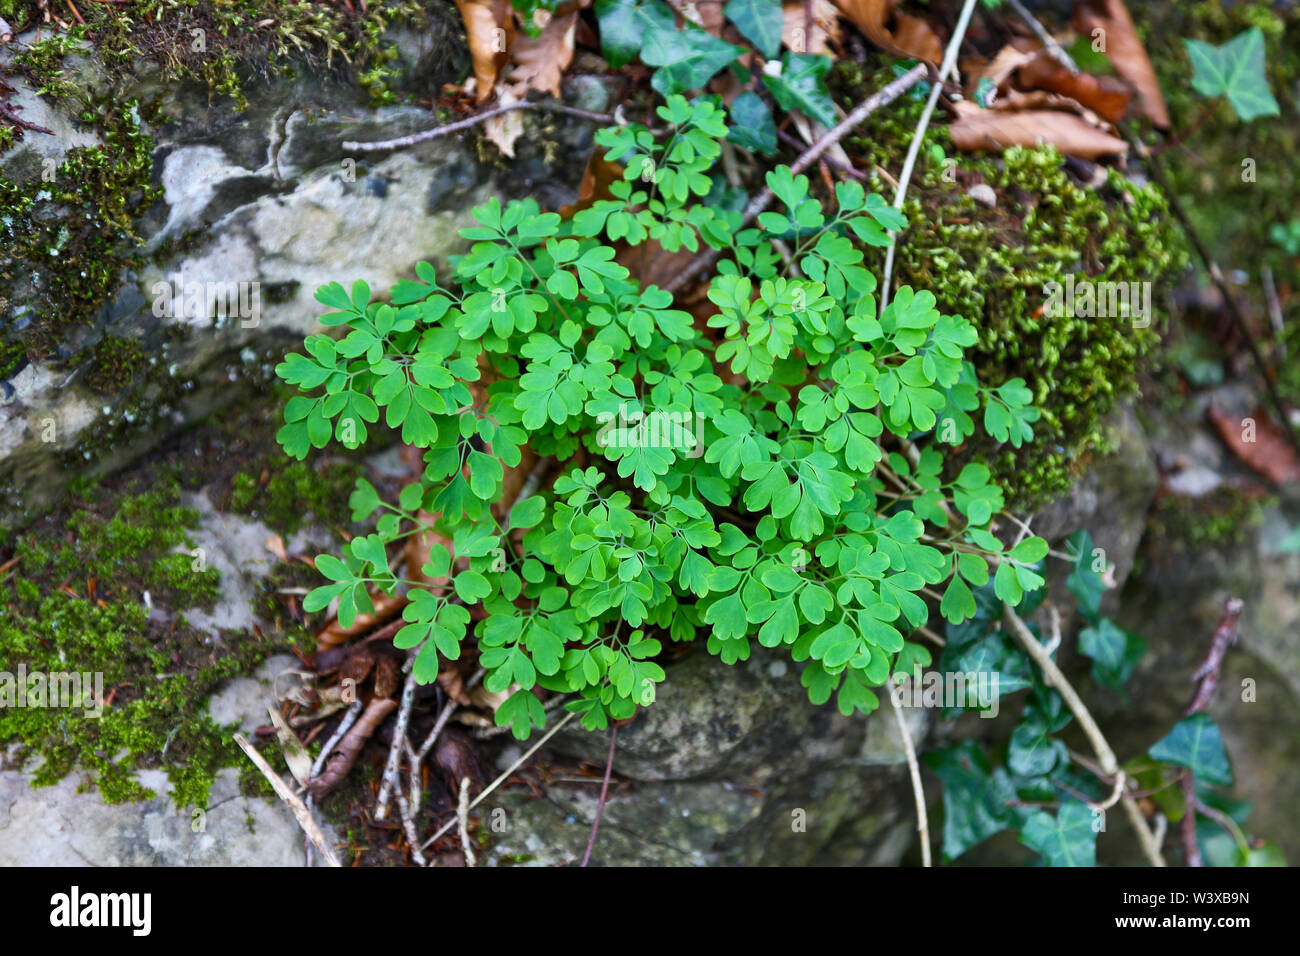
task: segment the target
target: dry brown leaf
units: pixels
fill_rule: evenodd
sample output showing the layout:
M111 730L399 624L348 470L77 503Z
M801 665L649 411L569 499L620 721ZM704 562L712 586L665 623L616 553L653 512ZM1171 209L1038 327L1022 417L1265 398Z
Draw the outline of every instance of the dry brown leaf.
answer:
M725 24L725 19L722 2L695 2L695 0L668 0L669 5L685 19L701 27L714 36L721 37Z
M965 60L961 61L963 69L970 79L970 88L967 95L973 95L980 80L986 78L995 86L1000 87L1015 71L1035 58L1036 52L1017 49L1015 45L1008 44L1001 49L991 61L984 62L977 66Z
M522 110L515 110L490 117L483 122L485 137L497 146L503 155L514 159L514 145L524 131ZM498 99L500 106L507 106L520 101L509 89L502 88Z
M522 97L530 90L547 92L558 99L562 96L561 83L564 70L573 59L575 31L578 19L577 9L552 17L536 39L520 34L516 37L511 53L515 66L510 75L511 91Z
M1060 65L1049 55L1044 53L1033 58L1019 69L1016 75L1016 85L1025 90L1048 90L1076 101L1111 123L1116 124L1122 119L1132 98L1132 92L1128 85L1113 77L1099 77L1086 73L1072 73Z
M456 0L466 31L476 83L476 96L479 103L486 101L492 94L500 71L506 65L514 31L513 15L510 0Z
M1256 408L1249 417L1244 419L1210 405L1207 409L1207 416L1223 442L1240 461L1271 482L1279 485L1300 480L1300 458L1283 433L1262 409Z
M783 4L782 43L794 53L825 54L829 52L829 41L838 41L839 29L836 6L828 0L814 0L812 28L808 29L808 4L802 0L789 0Z
M279 561L287 561L288 557L285 542L282 536L274 534L267 537L264 543L264 547L276 557Z
M1093 39L1096 29L1103 32L1095 38L1104 42L1104 51L1114 65L1117 72L1136 89L1144 115L1157 127L1165 130L1169 125L1169 118L1165 102L1155 73L1123 0L1081 0L1075 7L1075 21L1077 29L1088 38Z
M369 594L375 609L374 614L359 614L351 627L344 628L336 617L317 634L318 649L343 644L375 627L391 620L399 614L410 601L406 596L390 596L375 590Z
M895 56L920 59L937 64L942 60L944 52L943 44L928 22L918 17L895 12L898 0L833 0L841 11L855 26L875 44Z
M955 145L963 151L999 152L1016 145L1031 147L1045 144L1054 145L1063 153L1088 159L1126 155L1129 146L1124 140L1092 126L1079 117L1066 112L1051 110L1033 110L1014 112L982 109L967 100L953 104L958 116L949 129Z
M440 671L436 680L446 694L458 703L468 707L472 702L465 688L465 681L454 665Z

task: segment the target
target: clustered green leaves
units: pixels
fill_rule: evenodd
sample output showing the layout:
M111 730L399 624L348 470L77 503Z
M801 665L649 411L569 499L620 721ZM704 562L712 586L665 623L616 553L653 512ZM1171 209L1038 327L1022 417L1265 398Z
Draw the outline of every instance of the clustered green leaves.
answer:
M653 702L663 643L707 636L707 649L730 664L749 657L753 644L788 649L815 704L836 696L841 712L871 712L891 671L929 663L929 653L911 637L934 612L956 625L979 614L974 588L1014 605L1039 588L1046 543L1030 536L1008 548L989 528L1004 499L982 463L945 469L945 452L978 428L1016 444L1030 439L1035 415L1022 382L982 387L963 351L977 340L970 321L940 313L930 292L903 288L880 310L856 239L879 245L905 224L898 212L854 182L838 185L832 210L812 196L807 178L781 166L766 177L778 205L749 227L722 203L711 171L729 126L715 101L670 96L658 114L668 127L660 136L636 124L602 130L596 139L626 171L611 194L566 222L530 200L483 204L445 287L426 263L377 303L364 283L322 287L323 323L347 330L342 338L316 334L277 371L303 391L289 402L279 440L295 458L334 439L355 448L380 421L424 452L425 473L390 504L363 480L351 498L354 520L376 526L316 566L330 581L303 602L313 612L336 602L344 626L372 607L370 593L411 587L398 646L419 649L414 672L425 682L474 642L491 691L515 690L495 716L522 738L547 720L535 688L574 696L567 704L593 730ZM639 284L615 258L614 241L637 245L651 238L671 249L712 249L722 254L706 291L715 310L700 327L664 289ZM514 502L502 501L504 469L519 466L523 447L561 466L552 488ZM443 536L422 570L432 583L402 580L390 570L389 547L426 530Z
M976 612L967 620L949 624L938 670L945 675L962 675L966 696L964 706L947 708L949 718L969 709L996 714L1002 699L1027 690L1026 701L1008 738L990 750L974 739L928 753L924 759L943 783L942 855L953 860L993 835L1010 829L1049 866L1094 866L1099 832L1105 832L1110 784L1079 765L1059 735L1073 720L1065 701L1003 627L1003 604L991 587L975 588ZM1197 820L1197 839L1210 866L1276 865L1278 850L1273 844L1253 849L1240 833L1251 806L1228 798L1222 791L1234 779L1220 732L1212 717L1200 712L1180 721L1144 755L1127 762L1123 769L1173 823L1188 811L1179 783L1186 770L1194 773L1197 799L1234 821L1234 836L1202 813ZM1090 660L1093 685L1121 694L1147 648L1144 640L1100 613L1107 562L1085 529L1067 539L1068 560L1075 566L1066 581L1084 625L1077 642L1080 653ZM1019 614L1029 615L1043 599L1041 590L1020 605ZM1043 639L1034 623L1026 623L1036 640ZM899 667L892 678L899 681L907 671ZM977 686L989 692L982 697L972 690Z

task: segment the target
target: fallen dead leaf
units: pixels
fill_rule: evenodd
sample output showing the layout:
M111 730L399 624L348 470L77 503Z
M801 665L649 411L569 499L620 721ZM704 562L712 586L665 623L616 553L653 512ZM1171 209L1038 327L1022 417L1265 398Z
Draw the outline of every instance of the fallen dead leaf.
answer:
M875 44L895 56L920 59L937 64L943 59L944 46L928 21L912 15L896 12L897 0L835 0L835 4L856 27Z
M969 152L979 151L1000 152L1012 146L1054 145L1063 153L1088 159L1126 155L1129 145L1122 139L1090 125L1078 116L1055 110L1028 110L1022 111L984 110L967 100L953 104L958 116L948 129L957 148Z
M1256 408L1249 417L1244 419L1210 405L1207 409L1207 416L1223 442L1239 460L1272 483L1279 485L1300 480L1300 458L1281 430L1262 409Z
M511 92L522 97L530 90L547 92L558 99L562 96L561 83L564 70L573 59L575 34L579 10L574 9L569 12L551 17L536 40L522 33L518 34L510 51L515 65L509 76Z
M287 765L295 780L302 786L306 786L311 778L312 758L299 738L276 708L268 706L268 711Z
M264 544L265 548L275 556L279 561L287 561L288 557L285 542L282 536L278 535L271 535L266 538Z
M1132 91L1126 83L1114 77L1100 77L1081 72L1073 74L1044 52L1022 65L1016 74L1016 85L1022 90L1045 90L1057 93L1076 101L1114 125L1118 123L1126 112L1132 98Z
M1117 72L1136 89L1143 113L1155 126L1165 130L1169 125L1168 112L1156 75L1123 0L1081 0L1075 7L1075 23L1079 31L1087 37L1104 41L1104 51L1114 65Z
M783 4L782 43L794 53L825 54L829 52L829 41L838 41L839 29L836 6L828 0L814 0L812 27L808 27L808 4L802 0L790 0Z
M514 32L513 14L510 0L456 0L456 5L460 12L465 26L476 84L476 98L480 104L492 95L499 74L506 64Z
M503 155L514 159L514 145L524 131L522 110L515 110L490 117L484 121L484 136L497 146ZM498 98L499 105L507 106L520 101L509 89L502 89Z

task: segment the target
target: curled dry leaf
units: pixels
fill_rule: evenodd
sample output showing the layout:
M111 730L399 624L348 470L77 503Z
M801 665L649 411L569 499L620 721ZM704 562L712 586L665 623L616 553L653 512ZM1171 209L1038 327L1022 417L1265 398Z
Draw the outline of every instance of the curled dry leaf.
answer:
M285 542L282 536L274 534L267 537L264 543L264 547L276 557L279 561L287 561L288 557Z
M361 715L330 754L320 775L311 782L309 788L315 799L320 800L344 780L366 743L384 721L398 707L398 702L389 698L374 698L366 706Z
M465 26L476 84L476 95L479 103L486 101L494 90L498 76L507 63L514 31L513 13L510 0L456 0L456 5L460 12Z
M796 53L829 54L829 42L838 41L839 36L838 11L836 6L828 0L814 0L811 30L808 24L808 3L803 0L789 0L783 4L782 41L785 47Z
M935 64L941 62L944 52L943 43L927 21L918 17L895 11L899 0L835 0L835 4L850 21L875 44L895 56L920 59Z
M317 634L318 649L343 644L381 624L391 620L403 610L410 600L404 596L389 596L381 592L372 592L370 596L374 607L374 614L359 614L351 627L342 627L337 617Z
M1132 98L1132 92L1126 84L1114 77L1099 77L1083 72L1073 73L1063 67L1043 52L1021 66L1016 75L1016 85L1023 90L1044 90L1056 93L1078 102L1112 124L1118 123L1124 115Z
M948 129L957 148L969 152L979 151L1000 152L1012 146L1054 145L1063 153L1089 159L1127 155L1128 144L1122 139L1090 125L1078 116L1055 110L1030 110L1022 111L984 110L967 100L953 104L958 117Z
M510 53L515 64L509 78L511 92L522 97L530 90L547 92L558 99L562 96L561 83L563 72L573 59L578 10L576 6L571 11L551 17L536 40L523 33L517 34Z
M515 110L490 117L483 124L485 137L498 147L503 155L514 159L514 144L524 131L522 110ZM501 89L499 97L499 105L507 106L520 101L509 89Z
M299 738L276 708L268 706L268 711L287 765L291 773L300 786L306 786L310 780L313 759Z
M1080 32L1097 43L1104 43L1104 51L1119 74L1136 89L1143 113L1157 128L1167 129L1169 125L1168 112L1156 75L1123 0L1081 0L1075 7L1075 23Z
M1207 407L1207 416L1223 442L1240 461L1272 483L1280 485L1300 480L1300 459L1282 431L1262 409L1256 408L1248 418L1242 418L1212 406Z

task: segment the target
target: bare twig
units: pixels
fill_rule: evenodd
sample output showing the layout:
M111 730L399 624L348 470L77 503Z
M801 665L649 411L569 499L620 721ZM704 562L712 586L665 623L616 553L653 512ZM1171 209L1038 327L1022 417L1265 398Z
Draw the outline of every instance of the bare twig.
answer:
M1272 269L1267 264L1261 267L1261 278L1265 294L1270 322L1274 337L1274 350L1277 361L1285 361L1287 354L1287 349L1284 335L1285 329L1282 311Z
M1056 688L1074 715L1097 755L1102 770L1107 776L1120 777L1124 775L1113 751L1082 700L1051 657L1012 608L1004 605L1004 616L1014 635L1043 673L1048 683ZM1162 867L1167 866L1145 819L1132 796L1124 795L1121 799L1126 813L1137 834L1144 853L1153 866Z
M898 705L892 692L888 696L895 715L908 765L917 815L917 829L920 836L923 867L932 867L930 840L925 797L915 747L901 709Z
M365 152L389 150L406 147L435 138L469 129L493 117L515 110L529 109L560 113L600 123L610 124L616 121L613 115L577 109L551 100L541 101L521 101L490 109L469 118L410 135L389 140L372 142L345 141L342 145L344 150L350 152Z
M1194 776L1191 772L1182 777L1181 788L1184 796L1186 808L1180 824L1181 836L1186 867L1203 867L1203 861L1196 834L1196 814L1195 810L1196 800Z
M476 857L471 846L468 831L469 793L470 777L463 777L460 782L457 816L460 839L465 860L466 866L471 867L476 866Z
M530 758L553 736L557 733L575 717L576 713L570 712L563 720L558 723L524 754L482 791L469 806L471 810L481 802ZM448 832L458 822L454 819L446 824L423 844L420 848L425 849Z
M341 867L332 848L311 813L302 800L274 770L256 749L239 733L234 733L234 740L240 747L272 786L278 796L289 806L297 821L330 867Z
M955 69L957 56L977 0L966 0L945 53L938 77L933 85L905 158L894 203L895 208L902 210L909 181L916 162L925 133L944 84ZM886 255L886 261L880 286L880 309L884 309L889 300L890 284L897 242L891 242Z
M928 68L922 63L867 98L800 156L790 168L796 175L818 160L824 152L878 109L896 100L925 76ZM677 291L693 280L717 260L720 251L711 249L697 258L664 287L669 291ZM771 190L765 187L747 205L742 222L742 228L752 223L767 207L773 198Z
M418 835L414 822L414 813L406 796L398 785L395 789L396 798L403 826L411 851L412 861L418 866L426 866L427 862L422 853L418 840Z
M414 658L410 657L407 662L409 670L404 685L391 746L383 775L375 812L376 819L384 820L387 814L388 804L393 789L400 789L399 773L403 742L406 738L406 734L413 706L416 683L414 672Z
M1208 705L1218 685L1221 670L1227 650L1238 641L1238 623L1245 603L1241 599L1230 597L1225 602L1223 613L1212 637L1209 651L1205 659L1193 675L1193 680L1200 681L1197 690L1182 716L1186 717L1204 710Z
M609 785L612 774L612 769L616 748L618 728L615 724L611 726L610 745L602 785L590 835L582 861L580 866L585 868L588 864L596 839L606 803Z
M1238 334L1245 341L1253 362L1261 377L1281 429L1294 449L1300 452L1300 438L1290 424L1290 418L1255 337L1249 328L1223 272L1202 238L1191 222L1165 176L1160 162L1149 147L1129 129L1122 131L1139 157L1144 158L1148 172L1164 195L1171 211L1182 227L1223 298Z
M1012 8L1031 29L1053 58L1071 73L1078 73L1079 69L1077 65L1069 55L1025 6L1020 0L1007 0Z

